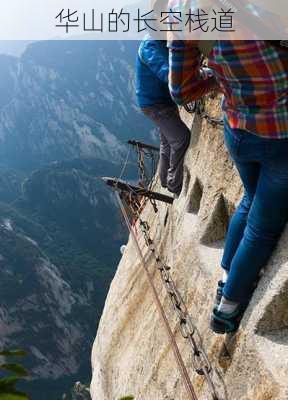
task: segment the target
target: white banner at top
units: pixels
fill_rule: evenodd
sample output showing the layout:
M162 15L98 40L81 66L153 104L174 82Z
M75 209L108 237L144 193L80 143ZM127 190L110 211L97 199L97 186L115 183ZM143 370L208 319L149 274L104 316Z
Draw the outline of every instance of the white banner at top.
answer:
M88 40L138 40L148 33L156 39L163 40L173 38L181 40L247 40L288 40L288 4L287 0L173 0L156 0L137 2L130 0L106 0L101 2L94 0L46 0L42 2L38 0L11 0L0 6L0 40L55 40L59 39Z

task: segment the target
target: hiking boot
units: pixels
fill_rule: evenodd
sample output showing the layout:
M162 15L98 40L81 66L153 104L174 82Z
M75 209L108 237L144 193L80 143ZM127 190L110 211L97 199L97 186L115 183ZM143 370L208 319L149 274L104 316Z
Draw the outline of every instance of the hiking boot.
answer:
M216 289L215 306L221 305L220 304L223 294L223 291L225 284L222 280L219 280L218 282L217 291Z
M212 314L210 322L210 327L212 331L218 334L225 334L229 333L236 332L240 324L242 318L245 311L246 307L240 304L234 312L228 314L223 312L219 311L217 307L214 308Z

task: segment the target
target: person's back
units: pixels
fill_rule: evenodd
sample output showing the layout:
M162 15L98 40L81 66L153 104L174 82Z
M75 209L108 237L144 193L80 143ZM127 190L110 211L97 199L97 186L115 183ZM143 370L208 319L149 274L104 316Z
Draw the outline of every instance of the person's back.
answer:
M258 135L270 138L288 138L288 49L282 49L264 41L218 41L209 57L209 64L213 69L218 80L225 94L224 108L231 128L245 129Z
M224 110L232 128L245 129L257 135L272 138L288 138L288 98L288 48L282 48L265 41L217 41L209 56L209 65L213 70L218 81L225 95ZM168 43L171 52L170 65L171 70L170 91L175 102L180 105L197 100L210 91L213 84L212 79L205 82L200 76L199 71L202 55L199 50L197 41L179 41L175 40Z
M166 45L166 41L155 40L151 37L148 34L141 43L139 47L136 64L136 95L138 104L140 108L144 108L161 104L173 104L168 86L168 76L169 70L168 55L169 57L168 49Z

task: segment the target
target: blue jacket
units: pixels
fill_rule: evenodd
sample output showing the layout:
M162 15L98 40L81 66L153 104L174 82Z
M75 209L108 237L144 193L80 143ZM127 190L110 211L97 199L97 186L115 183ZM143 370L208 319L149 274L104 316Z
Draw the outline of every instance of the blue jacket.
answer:
M138 53L136 67L136 91L137 101L140 108L150 107L157 104L174 104L170 95L168 85L169 63L169 51L166 45L166 41L153 40L148 34L142 41L139 48Z

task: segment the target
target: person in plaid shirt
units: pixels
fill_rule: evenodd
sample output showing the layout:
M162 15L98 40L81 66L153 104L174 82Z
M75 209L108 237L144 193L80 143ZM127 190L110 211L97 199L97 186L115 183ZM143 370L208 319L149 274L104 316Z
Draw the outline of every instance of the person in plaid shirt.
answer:
M213 69L215 78L201 79L201 54L196 41L188 41L170 40L168 44L170 69L169 82L171 96L177 104L184 104L198 99L214 89L217 81L224 95L223 109L224 113L224 135L226 145L243 182L244 196L231 220L227 235L221 267L224 269L223 279L218 283L217 294L217 301L211 316L211 329L217 333L226 333L236 331L259 278L260 271L267 263L279 239L288 220L288 51L265 41L217 41L209 55L209 66Z

